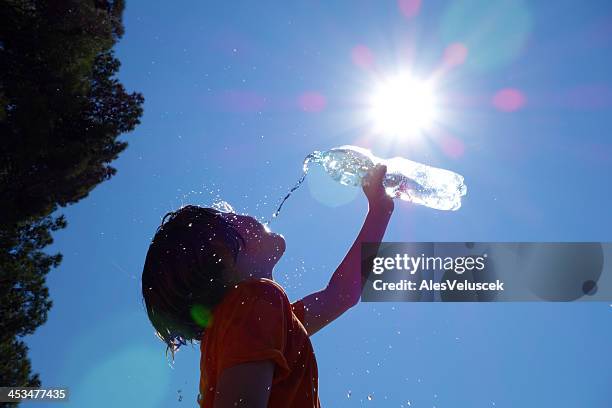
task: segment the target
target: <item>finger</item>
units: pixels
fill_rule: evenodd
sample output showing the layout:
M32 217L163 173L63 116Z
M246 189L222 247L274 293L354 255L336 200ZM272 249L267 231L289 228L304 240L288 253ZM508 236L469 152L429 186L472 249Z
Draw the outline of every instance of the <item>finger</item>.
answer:
M364 175L362 179L362 185L365 186L369 185L374 174L376 170L376 167L371 167L373 168L368 169Z
M383 183L382 182L385 176L387 169L386 165L382 164L378 164L374 169L374 171L372 177L372 182L373 182L377 184Z

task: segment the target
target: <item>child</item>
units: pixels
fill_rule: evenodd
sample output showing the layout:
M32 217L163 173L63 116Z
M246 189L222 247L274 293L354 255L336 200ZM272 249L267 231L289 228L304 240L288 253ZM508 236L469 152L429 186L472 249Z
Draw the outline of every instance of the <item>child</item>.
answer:
M189 205L166 215L148 250L142 277L142 288L148 316L158 335L173 353L188 341L201 340L201 370L199 403L201 407L219 408L234 407L319 407L317 364L309 337L328 324L358 302L363 284L368 276L361 276L361 242L381 242L393 209L393 201L385 193L382 181L386 171L385 166L377 166L364 178L363 189L369 203L368 215L356 240L332 276L326 288L290 305L283 288L272 280L272 269L286 248L282 236L269 232L255 218Z

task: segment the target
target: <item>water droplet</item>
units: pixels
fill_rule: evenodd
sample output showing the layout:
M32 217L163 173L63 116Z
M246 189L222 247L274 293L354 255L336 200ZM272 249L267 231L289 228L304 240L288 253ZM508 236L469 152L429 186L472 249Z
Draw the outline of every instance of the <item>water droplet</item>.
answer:
M212 208L224 213L235 213L235 211L231 205L226 201L221 200L216 202L212 203Z

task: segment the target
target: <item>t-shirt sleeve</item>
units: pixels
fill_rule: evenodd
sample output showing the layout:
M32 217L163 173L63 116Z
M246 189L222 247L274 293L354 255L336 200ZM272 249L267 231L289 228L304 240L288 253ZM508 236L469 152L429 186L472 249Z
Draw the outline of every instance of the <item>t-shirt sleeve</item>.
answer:
M274 381L278 380L288 374L289 370L288 364L284 354L286 345L288 304L281 291L272 285L259 282L253 284L245 285L236 296L232 312L228 316L227 328L224 334L218 362L218 368L219 372L226 368L243 363L256 361L271 360L275 363Z

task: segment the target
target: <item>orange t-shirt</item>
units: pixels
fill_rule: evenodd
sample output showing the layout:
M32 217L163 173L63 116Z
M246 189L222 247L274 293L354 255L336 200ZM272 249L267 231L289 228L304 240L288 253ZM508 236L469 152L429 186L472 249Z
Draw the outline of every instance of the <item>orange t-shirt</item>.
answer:
M270 360L274 362L275 366L268 407L319 408L317 364L311 342L303 325L304 307L301 301L291 304L281 286L270 280L261 278L243 281L227 292L222 301L214 310L212 324L205 332L200 346L201 352L200 371L200 407L212 408L218 379L224 369L238 364L255 361Z

